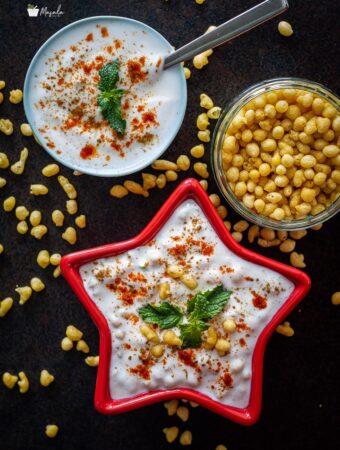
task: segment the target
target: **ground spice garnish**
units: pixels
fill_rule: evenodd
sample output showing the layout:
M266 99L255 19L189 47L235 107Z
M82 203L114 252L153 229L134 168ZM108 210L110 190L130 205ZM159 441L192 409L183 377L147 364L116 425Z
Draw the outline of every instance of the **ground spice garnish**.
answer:
M129 109L130 105L129 101L130 100L126 99L122 106L123 109L125 110Z
M159 68L162 62L162 58L160 56L156 64L157 70Z
M229 273L233 273L234 271L234 269L228 266L223 266L222 264L219 269L222 274Z
M118 39L117 38L114 42L115 48L118 49L122 47L122 41Z
M179 359L182 363L186 365L194 368L196 372L200 373L202 371L201 370L197 363L194 359L194 354L193 350L189 349L187 350L178 350L178 355Z
M233 383L233 379L228 370L226 370L221 378L221 381L222 379L224 385L229 388L232 387Z
M176 256L181 256L186 254L188 247L189 246L185 245L177 244L176 246L169 249L168 248L168 253L173 256L178 257Z
M239 339L239 343L241 347L245 347L246 346L246 342L244 338L240 338L242 339Z
M109 35L107 28L108 27L101 27L101 34L103 38L108 37Z
M98 281L102 282L105 278L109 278L112 274L112 272L111 268L104 268L106 269L101 269L94 273L95 276Z
M93 41L93 33L89 33L86 37L85 39L88 43L89 42Z
M119 277L116 277L113 283L106 284L106 287L113 292L117 294L118 298L125 304L132 305L135 299L139 297L143 297L147 295L148 291L148 288L144 286L137 288L133 286L129 286L127 282L123 280Z
M137 83L146 79L148 73L142 70L143 69L143 65L140 61L141 57L138 62L138 60L128 60L127 63L128 75L132 83Z
M98 154L97 150L93 145L89 144L88 144L81 149L80 153L80 157L83 159L90 159L94 157L98 156Z
M205 256L211 256L214 252L214 246L215 245L209 244L203 240L197 240L190 238L187 239L188 244L190 244L194 246L199 246L201 250L201 253Z
M147 282L147 280L145 276L141 273L140 272L134 273L133 272L129 274L128 277L131 281L138 282Z
M265 309L267 306L267 299L264 297L258 294L254 291L251 291L253 297L252 301L254 306L255 307L259 309Z
M150 372L150 367L154 364L153 361L149 360L146 360L139 364L133 368L130 368L130 373L134 374L146 380L150 380L151 377Z
M240 322L236 324L236 329L238 332L243 331L250 331L251 329L252 328L248 327L246 323L240 323Z
M80 124L80 120L79 118L75 118L71 117L67 119L66 119L62 128L62 129L66 130L71 128Z
M124 318L128 320L133 324L134 324L134 325L138 323L140 319L139 318L137 315L130 313L128 314L126 314L125 313Z

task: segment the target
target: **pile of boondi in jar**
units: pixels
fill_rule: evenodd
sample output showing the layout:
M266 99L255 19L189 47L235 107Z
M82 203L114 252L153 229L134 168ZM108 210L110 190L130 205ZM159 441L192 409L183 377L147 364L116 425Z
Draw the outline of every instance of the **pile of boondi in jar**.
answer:
M222 150L223 170L231 189L237 198L249 209L275 220L285 220L302 219L309 215L319 214L339 197L340 173L340 115L336 108L321 97L305 90L289 89L277 89L261 95L248 102L236 115L225 133Z

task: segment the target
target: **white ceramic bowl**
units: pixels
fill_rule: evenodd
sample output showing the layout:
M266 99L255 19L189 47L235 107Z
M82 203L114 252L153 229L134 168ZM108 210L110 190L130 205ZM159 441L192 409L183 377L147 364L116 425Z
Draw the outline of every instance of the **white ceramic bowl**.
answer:
M97 30L101 27L106 27L109 33L110 39L123 39L130 35L136 38L136 45L142 48L147 56L151 48L151 58L160 55L164 57L172 52L173 48L167 40L155 30L140 22L127 18L111 16L99 16L84 19L73 23L61 29L47 40L38 51L32 61L27 72L24 87L24 106L27 119L32 128L35 135L45 150L60 163L68 167L90 175L109 177L122 176L136 172L149 165L167 149L175 137L182 123L186 109L187 97L186 82L181 64L160 73L157 79L158 87L158 116L160 125L155 133L158 139L152 146L140 143L138 148L126 149L124 157L120 157L117 151L107 147L99 157L90 159L83 159L79 156L82 143L83 135L70 137L60 129L62 118L57 115L49 119L50 127L57 125L58 131L54 130L54 142L58 141L54 149L48 146L51 131L41 132L42 109L34 105L44 98L44 89L40 86L45 74L50 74L51 60L55 52L65 48L69 49L71 45L76 43L92 32L95 36L94 45L100 45L101 36ZM105 160L105 153L110 153L110 161ZM167 97L167 102L161 99ZM92 139L90 133L87 138Z

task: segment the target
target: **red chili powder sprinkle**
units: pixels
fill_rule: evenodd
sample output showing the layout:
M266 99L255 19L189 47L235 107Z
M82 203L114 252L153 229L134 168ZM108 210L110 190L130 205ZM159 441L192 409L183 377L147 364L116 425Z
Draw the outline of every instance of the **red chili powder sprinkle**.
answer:
M137 83L146 79L147 75L147 73L142 70L142 65L139 61L133 60L129 60L127 63L128 74L132 82L133 83Z
M252 329L249 327L244 323L237 323L236 325L236 329L238 332L243 331L248 331Z
M210 245L204 242L202 242L201 246L202 250L202 254L206 256L210 256L214 253L214 249L213 245Z
M246 346L246 342L245 339L241 338L240 340L239 338L239 342L241 347L245 347Z
M128 343L124 343L123 346L123 348L127 350L131 349L131 345Z
M127 304L132 305L134 301L138 296L142 297L146 295L148 291L147 287L142 286L138 289L134 287L130 286L124 281L120 277L116 277L113 283L106 284L106 286L110 291L116 292L122 302Z
M82 68L83 68L84 73L87 75L89 75L93 68L93 65L91 64L83 64Z
M151 247L155 244L155 241L156 243L155 239L152 239L144 245Z
M173 256L178 256L183 255L186 253L187 249L187 245L185 245L177 244L176 246L169 249L168 248L168 253Z
M222 377L222 380L225 386L227 387L231 387L233 384L233 379L227 369Z
M112 142L110 145L112 148L119 152L122 150L122 146L119 144L114 143L116 142Z
M71 117L65 120L63 129L69 129L79 124L79 119L76 119Z
M57 83L59 87L60 86L63 84L64 80L64 78L60 78Z
M196 240L188 237L187 242L190 244L195 246L199 246L201 249L201 253L206 256L211 256L214 252L214 246L210 244L208 244L203 240Z
M230 267L223 265L222 266L221 265L219 269L223 274L226 273L233 273L234 271L234 269Z
M128 276L128 277L131 281L138 282L147 282L147 281L146 277L141 273L140 272L136 273L130 273Z
M150 375L150 365L151 367L154 363L153 362L149 360L146 360L142 363L138 365L133 368L130 368L130 372L146 380L150 380L151 376Z
M97 156L97 151L95 147L93 145L89 144L88 144L81 149L80 153L80 157L83 159L90 159L96 156Z
M156 120L156 115L152 112L149 111L142 114L142 119L143 123L157 123Z
M108 37L109 35L107 28L108 27L101 27L101 34L103 38Z
M114 42L115 48L118 49L122 47L122 41L118 39L117 38Z
M139 322L139 317L137 315L130 313L131 314L127 314L123 316L133 324L135 325L136 324Z
M157 68L159 68L162 62L162 58L160 57L157 62L156 65Z
M107 52L110 54L112 54L113 50L113 47L109 45L109 46L106 47Z
M145 107L143 105L139 105L137 108L137 111L140 112L144 111Z
M179 350L178 352L178 356L181 362L182 362L186 365L194 368L196 372L200 373L202 371L201 370L197 363L194 359L194 354L193 350L189 349L187 350Z
M255 280L251 277L249 276L247 276L243 278L245 279L243 280L251 282Z
M265 309L267 306L267 299L258 294L254 291L251 291L253 297L252 301L254 306L255 307L259 309Z
M184 267L188 266L189 268L190 266L185 260L181 259L179 259L178 264L183 266Z
M130 105L129 101L127 100L125 100L124 104L122 106L124 110L125 110L129 109Z
M93 41L93 33L89 33L86 37L86 39L85 37L86 41L90 42Z

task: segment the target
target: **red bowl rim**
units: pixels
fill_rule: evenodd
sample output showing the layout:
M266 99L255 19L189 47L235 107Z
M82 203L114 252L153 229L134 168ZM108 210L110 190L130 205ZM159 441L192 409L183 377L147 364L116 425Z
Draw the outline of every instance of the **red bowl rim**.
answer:
M295 307L309 291L311 283L310 278L303 272L280 262L275 261L247 249L236 242L228 231L199 182L189 177L177 187L147 226L134 238L72 253L64 256L61 261L61 271L74 292L86 309L99 330L100 340L99 352L100 360L98 369L94 400L95 408L100 412L106 414L118 414L158 402L176 398L184 399L198 403L214 412L243 425L253 425L258 419L260 414L262 397L263 359L266 345L269 338L277 326ZM226 405L192 389L182 388L146 392L133 397L116 400L111 398L109 386L109 373L111 354L111 334L105 318L91 299L84 288L79 271L80 266L96 259L117 255L142 245L151 240L163 226L178 206L187 199L192 199L197 202L217 234L224 244L237 255L244 259L269 268L288 278L295 286L294 290L264 329L258 338L253 354L251 388L249 404L246 408L238 408Z

